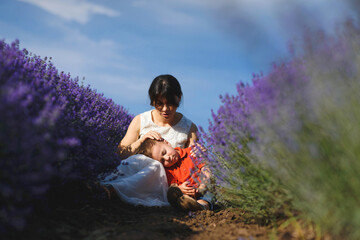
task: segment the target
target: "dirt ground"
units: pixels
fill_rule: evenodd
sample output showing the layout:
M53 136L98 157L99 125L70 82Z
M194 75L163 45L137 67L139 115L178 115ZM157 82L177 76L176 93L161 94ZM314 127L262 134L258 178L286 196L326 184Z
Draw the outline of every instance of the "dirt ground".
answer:
M210 239L232 239L236 240L275 239L281 240L286 239L329 239L327 238L316 238L313 229L305 231L301 229L297 228L297 224L282 224L287 227L280 228L276 231L272 230L268 227L255 224L244 224L244 213L238 209L220 209L213 211L204 211L184 213L168 207L137 207L125 204L118 199L111 200L95 200L79 207L58 207L54 212L43 214L39 214L31 218L27 229L21 233L17 232L8 235L3 239L57 239L61 240L74 239L104 240L109 239L113 240L122 239L187 239L191 240Z

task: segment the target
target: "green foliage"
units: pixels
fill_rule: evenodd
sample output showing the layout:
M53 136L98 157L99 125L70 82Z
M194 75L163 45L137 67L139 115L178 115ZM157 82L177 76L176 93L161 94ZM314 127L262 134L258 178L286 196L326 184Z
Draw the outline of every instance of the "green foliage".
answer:
M244 141L241 150L234 145L229 148L229 155L232 159L231 163L219 155L215 158L216 164L221 165L227 169L227 175L222 179L224 183L218 180L218 186L215 188L217 192L217 200L226 206L231 207L236 207L242 209L245 213L246 218L249 223L254 221L261 224L267 224L272 222L283 215L284 208L287 208L290 201L290 198L281 184L269 172L260 165L250 161L248 156L249 150ZM219 169L215 166L213 166L214 172L216 176L220 176Z
M360 76L360 31L351 23L347 23L339 29L336 36L328 36L321 34L308 34L305 46L301 49L302 55L294 57L293 68L307 78L301 88L294 89L288 93L293 99L286 99L276 96L272 98L277 106L277 111L271 113L275 116L269 125L269 116L262 114L257 115L259 139L271 139L271 141L260 140L255 147L261 148L261 153L254 151L257 160L270 170L275 177L281 181L294 197L293 205L326 231L330 232L335 238L360 239L360 180L358 170L360 166ZM288 120L295 119L294 123L298 127L283 127ZM290 112L287 103L292 101L296 102Z
M210 159L221 193L221 199L233 206L241 207L249 213L249 217L262 218L277 214L286 208L300 210L303 217L312 221L320 228L329 233L337 239L360 239L360 179L358 171L360 167L360 27L349 21L339 27L333 35L327 35L322 32L308 32L300 46L295 48L293 58L288 62L275 67L266 75L255 76L251 85L238 84L238 95L222 97L223 104L210 122L209 133L204 134L210 150Z

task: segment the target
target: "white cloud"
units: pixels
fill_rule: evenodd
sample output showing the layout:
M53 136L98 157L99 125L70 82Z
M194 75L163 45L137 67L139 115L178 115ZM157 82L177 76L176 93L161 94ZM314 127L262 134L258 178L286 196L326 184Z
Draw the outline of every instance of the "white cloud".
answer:
M133 60L121 55L112 41L106 40L94 41L78 34L75 38L63 41L59 41L49 44L28 44L27 49L36 54L40 55L41 57L52 56L52 61L57 69L66 73L70 72L72 78L79 76L80 82L85 76L84 85L90 84L91 88L95 89L99 92L104 93L106 97L111 98L118 103L129 108L133 112L140 112L148 108L148 104L146 92L150 81L144 77L134 74L139 71L135 66L141 68L141 64L134 64ZM137 109L137 105L139 105L142 109Z
M106 93L110 96L123 95L121 96L129 101L139 101L139 97L142 101L147 103L147 92L149 85L149 80L141 77L116 75L116 74L99 73L92 76L97 79L97 83L94 82L94 86L97 85L103 89L105 89Z
M160 23L164 25L179 26L193 26L202 21L199 17L188 12L186 8L183 8L187 6L182 2L167 0L169 1L161 0L153 0L151 1L137 0L132 2L132 6L139 9L144 9L155 19Z
M121 15L118 11L95 4L88 2L85 0L50 0L52 1L46 0L17 0L24 2L32 4L37 6L45 10L66 20L71 21L75 21L84 24L88 22L92 14L98 14L113 17Z

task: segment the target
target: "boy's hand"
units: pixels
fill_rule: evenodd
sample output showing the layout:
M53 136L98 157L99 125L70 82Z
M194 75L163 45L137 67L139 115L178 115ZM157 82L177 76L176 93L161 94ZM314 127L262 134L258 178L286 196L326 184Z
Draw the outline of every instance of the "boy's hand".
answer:
M187 195L191 197L194 197L195 199L196 189L194 187L188 186L189 182L187 181L183 183L184 184L179 185L179 187L183 194Z

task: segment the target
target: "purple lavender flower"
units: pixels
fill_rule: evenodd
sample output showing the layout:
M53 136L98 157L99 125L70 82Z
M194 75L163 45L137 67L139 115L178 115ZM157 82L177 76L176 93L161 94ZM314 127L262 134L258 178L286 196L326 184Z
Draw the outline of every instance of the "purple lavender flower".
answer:
M51 62L19 49L19 40L10 44L0 41L0 146L0 197L1 201L0 220L0 228L2 232L9 228L22 229L26 224L26 217L31 213L33 199L46 201L46 194L50 188L56 188L60 185L78 179L90 180L96 178L98 174L113 168L119 161L115 153L116 146L125 133L132 118L123 107L116 104L90 88L78 84L78 78L72 79L69 74L59 73Z
M251 84L240 83L237 87L238 94L232 96L226 95L221 97L222 104L216 113L213 112L207 133L202 130L203 143L208 149L207 158L217 179L220 187L227 190L221 193L231 193L233 198L239 197L234 203L253 214L276 207L280 207L287 201L290 193L293 204L310 218L336 236L346 235L348 239L356 239L360 238L359 224L356 218L360 213L360 209L357 204L360 193L360 182L355 169L360 168L358 158L359 146L360 94L359 69L360 31L358 25L349 21L339 26L335 33L328 35L320 31L306 33L297 55L293 55L289 61L281 64L275 64L267 74L254 74Z

